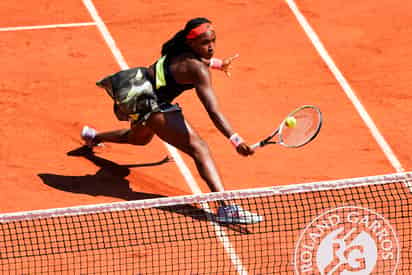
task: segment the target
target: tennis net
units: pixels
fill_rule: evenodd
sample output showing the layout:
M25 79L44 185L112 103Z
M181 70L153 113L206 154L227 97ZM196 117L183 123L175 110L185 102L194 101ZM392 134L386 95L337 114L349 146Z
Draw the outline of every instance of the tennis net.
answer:
M411 187L412 173L398 173L376 176L256 189L115 203L4 214L0 214L0 274L226 274L412 274L412 202ZM265 220L254 224L230 224L217 222L214 212L223 200L227 205L234 204L262 216Z

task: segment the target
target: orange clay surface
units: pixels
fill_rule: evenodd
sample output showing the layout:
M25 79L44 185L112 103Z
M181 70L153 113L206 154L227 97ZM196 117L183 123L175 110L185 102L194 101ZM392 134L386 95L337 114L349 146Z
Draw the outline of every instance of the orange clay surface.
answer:
M390 173L395 171L352 104L311 43L284 1L259 1L237 0L203 1L194 5L189 1L156 1L126 1L104 0L95 4L129 66L149 65L158 58L161 44L169 38L192 17L205 16L213 20L218 36L218 57L227 57L238 52L240 56L233 64L232 78L213 70L213 82L222 110L234 127L249 143L253 143L271 131L289 111L303 104L314 104L322 109L325 119L321 134L312 144L297 150L273 146L264 148L248 159L239 156L226 139L215 129L193 91L189 91L176 100L184 109L184 115L209 145L223 178L226 190L269 186ZM112 113L111 101L104 91L97 88L93 83L101 77L120 69L96 26L0 32L0 55L1 59L0 102L0 170L0 212L6 212L61 207L192 193L174 162L158 163L170 153L159 139L144 147L110 144L96 150L96 157L92 159L67 154L82 145L78 132L84 124L91 125L101 131L127 127L128 123L118 122ZM411 58L411 18L408 13L412 4L404 1L382 0L378 6L371 0L350 3L342 0L296 2L353 88L405 169L411 169L412 161L409 153L412 139L410 85L412 81ZM0 4L3 14L0 19L0 27L29 26L93 21L81 1L65 1L56 6L54 1L5 1ZM203 192L210 191L200 178L191 160L183 156ZM69 184L75 180L81 187L75 192L58 188L59 184Z
M255 142L273 130L289 111L303 104L312 104L320 107L324 115L324 125L317 140L300 149L288 149L275 145L260 150L252 157L244 158L237 154L233 147L214 127L193 91L188 91L177 99L187 119L209 145L222 176L227 190L262 187L392 173L396 171L379 146L353 105L321 58L284 1L262 0L243 0L175 1L133 1L101 0L94 3L129 66L145 66L158 59L161 45L193 17L204 16L213 20L218 38L217 57L224 58L239 52L240 58L234 61L231 79L218 71L213 71L213 84L222 109L236 131L250 143ZM63 207L168 196L193 194L174 162L163 162L169 153L161 140L156 138L146 147L112 144L97 148L94 156L76 156L76 150L83 145L78 134L84 124L102 131L128 127L127 123L117 121L112 112L112 102L105 92L94 85L95 81L118 70L119 66L96 26L0 32L0 124L0 213ZM362 1L342 1L299 0L297 4L315 30L338 67L351 85L405 170L411 170L412 127L410 121L412 100L409 89L412 83L412 53L411 2L398 0ZM0 28L56 24L94 22L81 1L20 1L2 0L0 4ZM183 156L202 192L210 192L200 178L190 158Z

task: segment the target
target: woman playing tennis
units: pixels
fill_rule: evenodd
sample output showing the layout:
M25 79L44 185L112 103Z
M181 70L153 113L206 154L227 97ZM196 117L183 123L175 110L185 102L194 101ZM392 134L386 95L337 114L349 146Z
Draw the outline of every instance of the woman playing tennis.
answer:
M235 56L222 60L214 58L216 35L211 22L205 18L196 18L187 22L185 28L177 33L161 47L161 57L152 65L148 67L138 67L118 72L97 82L98 86L104 88L114 101L114 111L118 119L132 122L130 128L99 133L94 129L86 126L82 129L81 136L87 145L91 147L103 142L126 143L136 145L144 145L149 143L155 134L163 140L189 155L193 159L202 178L208 185L212 192L219 192L224 191L222 181L207 145L185 119L179 106L171 103L178 96L184 91L194 88L199 98L217 129L233 144L239 154L243 156L250 156L254 152L233 129L226 118L221 112L211 82L211 76L209 68L220 69L229 75L230 65ZM236 205L223 205L219 207L217 219L222 222L239 223L252 223L262 221L261 217Z

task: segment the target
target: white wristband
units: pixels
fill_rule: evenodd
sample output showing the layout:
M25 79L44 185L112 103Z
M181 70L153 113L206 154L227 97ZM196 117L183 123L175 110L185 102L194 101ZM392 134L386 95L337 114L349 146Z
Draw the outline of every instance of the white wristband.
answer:
M235 146L233 147L238 147L240 144L244 142L243 138L237 133L236 133L234 134L230 137L230 139L231 143Z
M210 60L209 67L213 68L211 69L216 69L221 70L223 66L223 61L221 59L215 58L211 58Z

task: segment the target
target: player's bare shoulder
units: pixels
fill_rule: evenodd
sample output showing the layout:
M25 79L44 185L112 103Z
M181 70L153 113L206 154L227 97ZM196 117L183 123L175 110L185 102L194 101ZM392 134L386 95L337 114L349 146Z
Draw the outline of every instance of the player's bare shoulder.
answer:
M170 68L174 75L176 80L180 83L187 83L193 84L202 78L207 77L209 73L208 66L203 62L194 56L192 55L184 55L186 54L176 57L171 61Z

